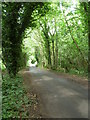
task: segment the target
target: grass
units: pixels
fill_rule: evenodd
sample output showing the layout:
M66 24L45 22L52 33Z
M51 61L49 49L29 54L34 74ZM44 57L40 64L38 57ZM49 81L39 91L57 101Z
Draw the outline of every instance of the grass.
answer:
M6 74L5 74L2 81L2 97L3 95L2 102L3 100L2 105L2 109L3 107L2 112L2 116L4 119L7 118L24 118L28 117L28 113L26 109L26 106L29 106L30 102L26 94L26 92L23 86L23 78L20 76L15 77L17 78L11 78Z

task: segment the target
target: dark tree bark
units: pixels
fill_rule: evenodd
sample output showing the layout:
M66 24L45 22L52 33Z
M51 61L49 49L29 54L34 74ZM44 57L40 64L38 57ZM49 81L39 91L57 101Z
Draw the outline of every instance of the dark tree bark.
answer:
M53 57L53 68L55 65L55 55L54 48L55 50L54 43L54 38L52 41L52 45Z
M48 56L48 65L52 66L51 65L51 56L50 47L50 43L48 38L47 40L47 44Z

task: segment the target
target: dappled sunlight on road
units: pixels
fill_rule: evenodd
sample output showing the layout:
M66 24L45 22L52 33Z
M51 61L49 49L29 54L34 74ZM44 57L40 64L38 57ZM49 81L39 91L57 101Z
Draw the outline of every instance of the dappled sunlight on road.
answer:
M85 101L87 100L82 100L78 106L78 110L81 111L80 113L85 116L88 112L88 103L87 105L88 101L89 100Z
M37 91L42 99L44 106L46 112L47 110L48 114L47 116L50 118L52 117L53 118L87 118L88 116L88 98L88 90L84 89L84 87L80 85L66 79L61 78L60 75L56 75L56 74L46 70L37 68L35 67L31 67L30 70L31 75L32 75L33 80L33 85L36 89L37 87ZM85 109L82 108L84 107Z
M46 76L42 76L42 80L49 81L47 80L52 80L54 78Z
M58 94L59 92L62 97L67 96L68 97L73 95L75 96L78 95L76 96L81 95L79 93L72 89L72 90L66 88L62 86L57 86L57 88ZM62 91L60 90L63 89Z

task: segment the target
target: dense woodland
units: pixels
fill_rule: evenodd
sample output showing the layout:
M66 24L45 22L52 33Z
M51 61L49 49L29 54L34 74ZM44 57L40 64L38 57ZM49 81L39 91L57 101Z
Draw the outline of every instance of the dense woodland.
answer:
M64 71L67 72L73 71L77 73L83 73L81 74L87 73L88 59L88 3L80 3L76 2L68 3L64 2L62 3L37 3L39 4L33 3L3 3L2 10L3 10L2 23L2 36L3 40L2 44L3 48L3 63L6 67L10 75L12 74L15 75L22 67L23 66L27 65L28 61L29 61L31 56L35 56L32 58L33 62L37 60L38 64L51 69Z
M6 103L6 98L7 98L5 90L7 89L7 83L10 87L13 83L15 87L11 87L11 90L17 90L18 85L19 77L17 77L17 73L22 69L28 66L29 66L30 62L33 63L37 62L37 66L40 67L51 69L57 71L83 75L83 76L87 76L89 68L88 65L88 59L90 59L90 56L88 55L88 51L90 51L90 40L89 42L90 34L90 21L90 17L89 13L90 7L90 3L74 1L70 2L56 2L58 3L52 2L53 3L48 2L44 3L40 2L34 3L35 2L27 3L20 2L14 3L16 2L10 2L2 3L2 71L8 70L7 71L9 76L3 78L3 94L4 96L3 101L4 99L3 106L4 106L3 113L3 117L6 118L19 115L18 114L18 113L15 114L11 113L11 109L9 104L9 108L5 103ZM15 78L16 80L15 84L12 80L10 80L13 82L6 83L9 79L13 79L15 82ZM16 99L16 94L12 93L14 94L10 97L13 97L13 100ZM16 107L16 112L18 109L18 104L22 105L19 102ZM6 116L6 109L10 110ZM20 94L20 93L19 89L17 92L17 96ZM10 95L10 91L8 89L7 94L9 93ZM11 106L12 106L17 105L12 103ZM8 101L12 100L8 98L7 101ZM23 88L21 88L21 91L23 91ZM23 98L23 93L22 96Z

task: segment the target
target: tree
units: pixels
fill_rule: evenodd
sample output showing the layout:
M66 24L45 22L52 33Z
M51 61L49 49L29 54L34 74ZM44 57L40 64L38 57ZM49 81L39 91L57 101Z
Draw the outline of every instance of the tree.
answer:
M72 72L74 71L76 73L83 73L87 74L87 69L88 51L88 37L87 39L88 34L87 19L86 14L84 10L84 7L78 2L74 4L65 2L63 2L61 7L60 8L60 3L51 3L48 12L42 15L38 14L37 10L35 11L34 12L33 17L35 21L33 22L37 25L35 29L36 29L37 32L34 31L36 30L32 30L32 35L34 35L34 40L38 41L36 46L39 46L38 52L40 53L38 58L39 64L43 63L41 62L43 61L47 67L52 69L59 70L63 70L67 72ZM46 9L44 6L42 9L43 12L47 10ZM33 42L33 36L31 39L32 39ZM72 8L73 6L73 10Z
M24 34L25 29L29 27L29 26L33 26L34 24L32 22L32 14L34 10L35 10L37 6L38 7L43 5L43 3L33 3L35 2L29 3L14 3L10 2L12 3L6 2L8 3L3 3L2 6L2 35L3 41L2 39L3 53L3 61L10 75L16 76L17 72L20 70L21 66L22 47L22 41Z
M50 29L49 25L45 24L48 22L46 16L44 16L44 18L42 22L40 22L40 26L42 27L42 31L44 36L43 35L44 39L45 43L44 41L45 44L46 56L48 63L48 67L52 66L51 65L51 54L50 47L50 43L49 30Z

